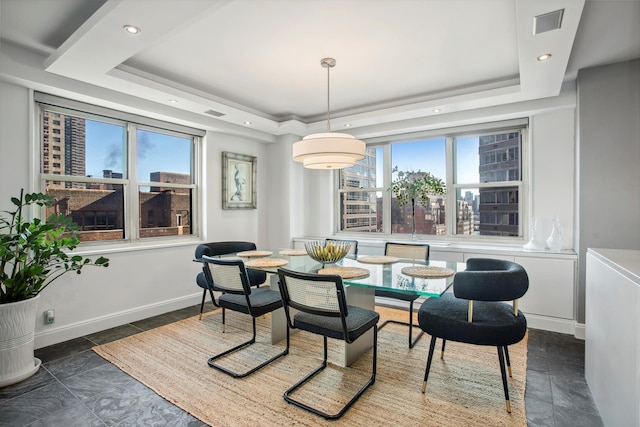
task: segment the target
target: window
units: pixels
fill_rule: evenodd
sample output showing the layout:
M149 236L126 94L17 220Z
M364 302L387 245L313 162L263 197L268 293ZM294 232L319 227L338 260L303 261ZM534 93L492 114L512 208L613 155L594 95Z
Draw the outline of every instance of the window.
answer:
M524 119L414 134L393 138L381 138L367 141L367 156L353 167L339 171L338 206L338 232L374 233L390 235L411 235L415 216L416 234L436 238L496 239L523 238L522 221L523 214L522 195L525 184L522 157L523 142L528 122ZM411 204L401 205L393 194L387 190L399 172L429 173L442 180L446 187L446 195L431 195L427 205L416 203L413 210Z
M47 208L47 215L54 213L70 217L80 231L81 241L128 241L161 237L179 238L197 233L193 210L198 195L195 168L202 131L132 115L38 93L41 134L45 136L51 123L59 122L58 131L62 140L50 145L55 154L48 149L43 140L41 154L41 175L44 191L54 197L54 205Z

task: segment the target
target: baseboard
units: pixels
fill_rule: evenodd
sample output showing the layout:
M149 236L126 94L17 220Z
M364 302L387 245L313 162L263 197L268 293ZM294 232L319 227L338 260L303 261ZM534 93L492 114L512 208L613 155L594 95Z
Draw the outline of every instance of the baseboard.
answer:
M577 325L574 320L548 317L529 313L525 313L527 321L528 327L534 329L538 329L572 335L580 339L585 339L577 336Z
M36 349L59 343L129 323L137 321L194 305L199 304L202 298L202 292L197 293L174 299L137 307L127 310L63 326L57 328L49 329L45 332L37 333L34 338L34 348Z
M586 340L586 325L583 323L576 323L574 336L578 339L585 340Z

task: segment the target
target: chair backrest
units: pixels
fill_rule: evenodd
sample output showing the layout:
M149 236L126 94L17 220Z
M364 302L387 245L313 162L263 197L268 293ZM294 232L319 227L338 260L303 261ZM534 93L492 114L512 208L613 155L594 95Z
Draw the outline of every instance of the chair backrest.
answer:
M227 293L251 295L251 290L246 270L242 260L230 260L214 258L204 255L202 256L203 266L203 272L208 281L211 285L213 290Z
M466 261L467 269L455 274L453 287L455 296L464 299L486 301L506 301L519 299L527 292L529 284L528 275L522 266L514 262L496 259L472 258Z
M351 255L357 256L358 252L358 241L356 240L336 239L331 238L327 238L324 243L333 242L347 242L351 243L351 247L348 254Z
M455 297L469 300L468 315L468 321L472 323L473 315L473 301L513 301L513 316L519 316L518 301L527 291L529 286L528 275L522 266L514 262L495 259L472 258L467 260L467 267L465 271L459 272L454 276L453 288Z
M197 245L195 252L195 259L200 260L204 254L205 255L210 257L224 255L243 251L256 250L256 246L254 242L236 241L221 241L219 242L213 242Z
M410 259L429 261L430 246L425 243L406 243L386 242L385 247L385 255L397 257L397 258Z
M342 317L344 322L344 317L348 315L346 299L342 279L339 275L321 275L295 272L288 269L278 268L279 285L284 308L290 326L293 327L289 311L289 307L308 313L332 317Z

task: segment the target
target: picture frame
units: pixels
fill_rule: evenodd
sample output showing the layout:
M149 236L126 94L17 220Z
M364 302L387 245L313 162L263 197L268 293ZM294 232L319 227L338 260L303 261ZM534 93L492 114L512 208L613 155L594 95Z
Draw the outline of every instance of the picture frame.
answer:
M222 209L257 209L257 157L229 152L222 152Z

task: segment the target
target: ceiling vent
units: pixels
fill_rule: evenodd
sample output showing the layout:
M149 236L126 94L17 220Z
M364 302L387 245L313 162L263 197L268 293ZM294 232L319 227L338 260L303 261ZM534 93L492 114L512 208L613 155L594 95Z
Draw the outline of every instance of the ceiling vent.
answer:
M225 113L218 112L213 110L204 111L206 112L204 113L207 114L211 115L215 117L220 117L225 115Z
M536 16L533 21L533 34L535 35L554 30L560 29L563 15L564 9Z

